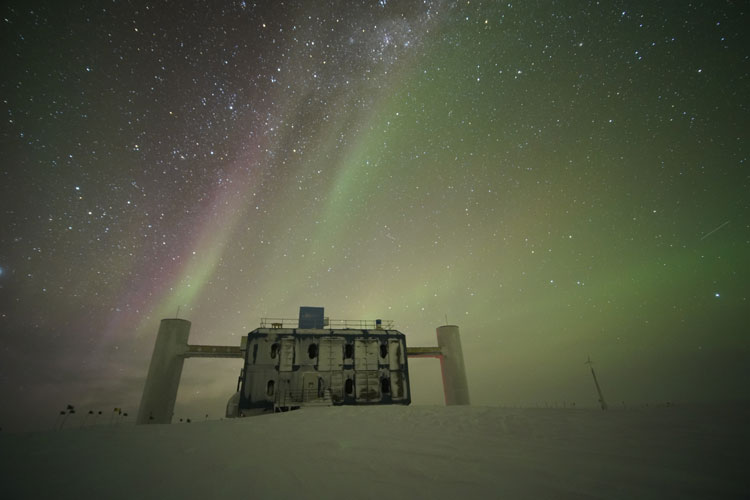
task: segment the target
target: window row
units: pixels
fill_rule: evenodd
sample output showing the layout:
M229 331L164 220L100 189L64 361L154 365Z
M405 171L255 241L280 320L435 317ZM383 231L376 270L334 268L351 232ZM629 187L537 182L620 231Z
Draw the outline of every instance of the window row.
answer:
M354 345L352 344L348 343L344 345L344 359L354 359ZM318 344L313 343L308 346L308 355L310 359L314 359L318 356L319 352ZM278 356L280 348L280 343L273 343L270 348L270 356L273 360ZM381 358L385 359L388 355L388 343L381 343L379 346L379 353Z

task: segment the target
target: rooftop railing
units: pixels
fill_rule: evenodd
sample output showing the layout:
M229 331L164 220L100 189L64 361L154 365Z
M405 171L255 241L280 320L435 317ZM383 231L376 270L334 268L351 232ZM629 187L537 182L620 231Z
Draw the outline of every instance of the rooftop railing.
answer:
M323 329L358 329L362 330L381 329L388 330L393 329L394 325L393 320L344 320L324 318ZM261 318L260 328L299 328L299 318Z

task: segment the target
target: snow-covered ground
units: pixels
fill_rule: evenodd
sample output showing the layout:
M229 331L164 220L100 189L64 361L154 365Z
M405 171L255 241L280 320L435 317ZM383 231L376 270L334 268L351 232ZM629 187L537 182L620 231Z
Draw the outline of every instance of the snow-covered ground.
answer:
M2 497L10 499L127 499L318 498L439 499L498 498L559 499L612 498L631 499L750 498L750 406L739 406L668 407L602 411L574 409L516 409L481 407L323 407L243 419L167 425L135 426L100 426L39 433L0 435Z

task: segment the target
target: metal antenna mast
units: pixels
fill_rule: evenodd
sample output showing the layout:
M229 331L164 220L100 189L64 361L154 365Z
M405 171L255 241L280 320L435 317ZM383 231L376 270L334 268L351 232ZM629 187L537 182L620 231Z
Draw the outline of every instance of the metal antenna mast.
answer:
M593 368L593 363L588 355L586 364L590 366L591 373L598 393L600 405L602 410L607 410L608 406L604 399Z

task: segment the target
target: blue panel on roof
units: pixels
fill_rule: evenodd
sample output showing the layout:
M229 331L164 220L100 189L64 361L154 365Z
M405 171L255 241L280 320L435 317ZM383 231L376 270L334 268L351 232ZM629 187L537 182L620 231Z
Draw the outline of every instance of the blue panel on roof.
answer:
M303 329L324 329L324 307L300 307L298 328Z

